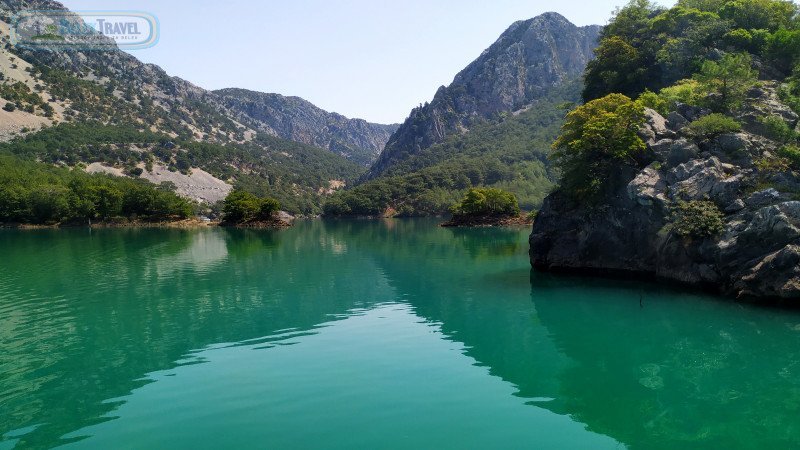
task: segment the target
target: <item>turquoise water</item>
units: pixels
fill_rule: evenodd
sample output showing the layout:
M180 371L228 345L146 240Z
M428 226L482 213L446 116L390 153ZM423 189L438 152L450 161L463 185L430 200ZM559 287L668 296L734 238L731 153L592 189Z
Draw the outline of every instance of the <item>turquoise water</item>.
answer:
M302 222L290 230L84 230L0 231L0 449L21 448L381 448L784 448L800 446L800 313L754 307L648 284L531 274L527 257L527 230L443 230L430 220L381 221Z

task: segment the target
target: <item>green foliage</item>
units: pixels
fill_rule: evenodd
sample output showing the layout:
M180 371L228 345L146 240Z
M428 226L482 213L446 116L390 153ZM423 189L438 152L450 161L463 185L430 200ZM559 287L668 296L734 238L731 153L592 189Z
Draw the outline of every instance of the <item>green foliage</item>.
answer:
M732 21L737 28L746 29L762 29L773 31L794 27L798 9L794 2L787 0L734 0L724 2L720 5L719 12L721 18Z
M765 56L773 66L783 73L789 73L797 64L800 57L800 30L788 30L782 29L769 36L766 41L765 50Z
M10 112L12 112L16 110L16 105L10 102L9 102L4 105L3 110Z
M595 60L587 67L584 100L588 101L618 92L634 98L647 89L656 92L682 79L690 78L702 70L705 61L719 59L720 54L748 53L765 63L764 73L788 73L800 59L800 32L797 19L798 7L790 0L681 0L672 9L661 8L646 0L635 0L619 10L602 34Z
M741 130L741 124L734 119L719 113L715 113L700 118L692 122L689 126L690 132L695 136L703 138L712 138L724 134L737 132Z
M643 106L652 109L665 116L670 112L670 103L662 96L646 89L638 98L637 102Z
M705 238L717 235L724 230L723 214L713 202L704 200L695 200L687 202L680 201L673 209L673 215L672 220L673 230L679 235L684 237Z
M786 83L782 85L778 92L780 99L796 113L800 113L800 65L796 65L791 76L786 79Z
M189 217L192 212L192 205L169 190L161 189L147 182L103 175L90 175L80 171L54 167L40 163L25 161L13 156L0 156L0 223L54 224L63 222L84 221L90 219L140 219L150 221L162 221Z
M712 61L707 61L703 63L701 70L694 78L700 83L700 90L705 96L706 106L720 112L734 111L740 107L748 90L754 86L757 81L757 74L752 68L752 59L749 54L740 53L738 54L726 54L720 62Z
M91 120L80 123L60 124L1 145L0 149L27 159L34 159L51 164L73 166L82 163L96 162L123 168L126 173L136 176L142 173L141 164L151 171L156 163L166 166L172 170L187 173L194 167L203 169L220 179L233 182L239 188L278 198L287 210L294 213L315 214L320 212L324 197L320 192L321 188L328 188L330 180L353 181L363 172L363 168L325 150L260 134L250 143L221 145L207 142L175 141L169 136L128 125L105 125Z
M383 176L335 194L325 203L324 214L331 216L379 216L391 207L401 216L442 215L448 213L450 206L461 199L469 188L481 186L498 188L515 194L521 206L526 210L536 208L553 187L556 176L550 170L547 156L550 145L557 135L564 116L563 107L565 100L578 100L579 85L576 81L560 92L554 92L550 98L540 101L537 106L519 114L510 116L502 123L474 125L469 133L453 136L389 167Z
M678 103L693 105L699 105L699 97L700 85L696 80L688 79L678 81L675 85L663 88L659 93L659 95L667 105L667 110L669 111L674 110Z
M796 145L787 145L779 149L778 154L782 157L789 161L791 167L796 170L800 170L800 148Z
M787 158L772 156L765 156L754 160L754 164L759 172L760 178L765 178L769 176L785 172L790 170L790 162ZM798 157L800 157L800 152L798 152ZM799 158L798 162L800 162Z
M603 98L591 101L568 114L560 136L553 145L555 151L553 155L555 163L562 173L562 188L577 199L594 197L607 181L614 168L620 164L637 165L636 157L646 146L637 133L645 120L644 109L640 104L621 94L611 94Z
M599 98L603 92L616 92L633 96L644 88L641 80L646 69L642 64L637 50L622 38L617 36L612 36L601 41L599 47L595 50L596 58L589 62L586 72L584 98L589 99Z
M464 216L477 217L488 216L512 217L520 215L520 210L516 196L514 194L497 189L491 188L471 188L460 202L451 207L451 212L456 216Z
M222 211L224 221L228 223L241 224L256 221L269 221L280 208L280 202L274 198L264 197L258 197L248 192L240 190L234 190L224 199Z
M773 140L783 143L787 143L798 139L797 134L781 116L769 116L760 119L760 122L764 125L765 131L765 136Z
M9 101L15 108L8 109L8 102L4 108L7 111L12 111L17 108L30 113L38 113L43 114L45 107L50 108L41 98L38 94L34 92L23 82L18 81L13 83L0 83L0 97Z

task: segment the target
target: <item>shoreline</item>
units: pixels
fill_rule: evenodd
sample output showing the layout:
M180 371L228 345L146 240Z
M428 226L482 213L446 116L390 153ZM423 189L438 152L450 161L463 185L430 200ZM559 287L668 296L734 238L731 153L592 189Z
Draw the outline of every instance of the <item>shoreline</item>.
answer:
M453 217L449 220L438 225L445 228L472 227L531 227L534 221L526 216L521 216L511 217L481 216L477 217Z
M83 228L98 229L148 228L179 229L194 229L219 227L228 228L269 229L281 229L290 228L294 224L282 221L238 224L228 224L217 221L205 221L195 218L182 220L153 222L139 221L113 222L75 223L37 224L0 223L0 230L4 229L13 230L50 230Z

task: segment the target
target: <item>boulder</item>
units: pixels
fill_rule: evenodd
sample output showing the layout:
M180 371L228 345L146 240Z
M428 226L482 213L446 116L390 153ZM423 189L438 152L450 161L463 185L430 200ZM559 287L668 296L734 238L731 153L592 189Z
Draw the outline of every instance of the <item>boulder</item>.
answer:
M685 118L690 122L694 121L702 117L711 113L711 111L700 107L679 103L676 107L676 112L680 115Z
M628 197L642 206L651 206L656 202L663 207L667 200L665 193L667 184L661 175L660 171L651 166L642 171L628 184L627 189Z
M675 141L671 139L662 139L648 146L652 152L655 159L662 162L666 162L668 158L673 145Z
M730 155L734 155L741 152L746 151L750 142L747 135L743 133L726 133L715 138L716 145L724 152Z
M667 167L673 167L691 160L697 157L700 151L696 144L685 139L679 139L674 141L670 149L666 159Z
M668 122L667 124L670 129L674 131L679 131L690 123L685 117L674 111L668 114L667 120Z
M639 135L646 143L650 144L654 143L660 139L665 138L674 137L674 132L668 128L666 119L653 109L645 108L645 122L639 131Z
M681 180L672 185L670 189L672 198L676 199L680 198L687 201L710 199L721 205L729 205L737 199L742 186L743 177L739 174L729 177L724 167L717 158L713 157L706 160L695 160L673 169L672 174L675 180Z
M740 297L768 297L790 299L800 299L800 245L787 245L781 249L766 256L746 272L734 285L735 292Z
M780 193L773 188L769 188L764 190L756 192L752 194L744 201L746 205L752 208L756 208L776 202L780 199Z

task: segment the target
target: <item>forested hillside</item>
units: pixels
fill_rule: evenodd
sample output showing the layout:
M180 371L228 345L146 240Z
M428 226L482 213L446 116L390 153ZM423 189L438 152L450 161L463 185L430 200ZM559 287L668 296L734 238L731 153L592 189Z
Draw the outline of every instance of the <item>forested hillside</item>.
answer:
M556 176L550 167L548 157L550 145L557 135L565 112L579 97L579 82L573 81L557 89L553 89L548 96L524 111L503 115L498 124L488 123L476 126L468 133L451 137L393 165L382 177L360 184L354 188L336 193L325 203L325 214L336 216L363 216L390 215L413 216L446 214L451 206L471 187L490 186L515 193L522 208L529 211L538 207L544 197L553 187Z
M64 10L61 4L48 0L0 1L0 141L6 141L4 148L21 158L84 170L88 165L93 170L156 182L178 180L177 192L190 200L211 203L233 187L247 188L279 198L286 209L293 213L318 214L325 198L333 191L351 183L363 172L364 158L355 157L362 166L326 149L283 139L279 133L265 131L263 123L229 108L219 95L167 74L157 66L142 63L132 56L115 48L94 51L68 47L19 47L11 45L9 23L13 14L22 10ZM66 15L67 20L77 23L82 20L77 16ZM360 130L356 127L350 134L355 140Z

